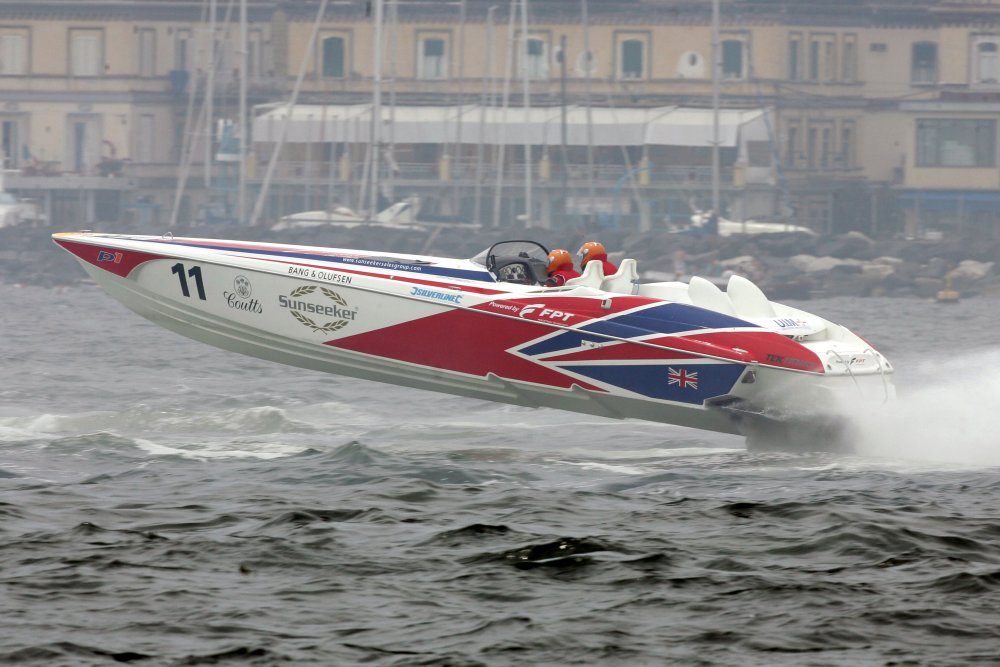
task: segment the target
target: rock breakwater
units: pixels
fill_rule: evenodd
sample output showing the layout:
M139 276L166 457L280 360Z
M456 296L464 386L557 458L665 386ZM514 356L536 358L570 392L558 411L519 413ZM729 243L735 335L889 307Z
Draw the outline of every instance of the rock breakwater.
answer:
M933 241L898 239L872 239L855 232L833 238L787 233L710 237L653 231L640 233L617 229L591 231L530 229L505 227L499 230L445 227L431 230L400 230L368 226L352 228L322 228L276 231L264 227L250 228L233 225L206 225L175 228L174 235L263 241L469 258L496 241L517 238L535 239L549 248L562 247L573 253L585 240L602 240L614 259L634 257L644 280L672 280L676 276L701 275L721 281L734 272L757 282L774 299L807 298L812 295L887 296L932 298L941 289L955 289L964 297L1000 294L1000 240L964 238ZM72 257L56 248L49 236L57 229L21 226L0 229L0 281L8 284L65 285L81 281L86 277ZM103 230L118 233L158 234L160 230L117 225Z

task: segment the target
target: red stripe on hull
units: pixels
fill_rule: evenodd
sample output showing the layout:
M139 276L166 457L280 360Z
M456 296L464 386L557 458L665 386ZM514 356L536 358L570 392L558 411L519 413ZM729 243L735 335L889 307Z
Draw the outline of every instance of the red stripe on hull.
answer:
M714 355L742 362L755 362L765 365L796 370L823 373L824 369L822 362L812 351L778 333L764 330L735 332L722 331L699 333L680 336L668 336L652 339L646 339L646 342L702 354ZM745 354L733 350L747 350Z
M489 317L470 311L456 309L436 315L406 322L374 331L329 341L325 344L338 348L411 363L423 366L483 377L491 373L503 378L566 389L576 385L586 389L604 392L600 388L570 377L513 354L508 351L552 332L551 327L525 320Z
M511 294L513 298L492 301L473 306L475 310L506 315L512 317L565 327L576 326L590 321L604 318L654 302L648 298L610 295L606 297L570 297L540 293L526 295L520 294Z
M166 256L130 250L104 247L56 238L55 242L72 254L85 261L109 272L122 277L127 277L134 268L148 261L167 258Z

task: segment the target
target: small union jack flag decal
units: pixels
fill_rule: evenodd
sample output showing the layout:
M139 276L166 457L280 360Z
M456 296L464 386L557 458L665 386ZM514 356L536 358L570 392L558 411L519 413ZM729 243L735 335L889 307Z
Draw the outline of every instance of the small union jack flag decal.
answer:
M682 369L679 370L672 367L668 367L668 385L676 385L681 389L691 388L697 390L698 386L698 371L693 372Z

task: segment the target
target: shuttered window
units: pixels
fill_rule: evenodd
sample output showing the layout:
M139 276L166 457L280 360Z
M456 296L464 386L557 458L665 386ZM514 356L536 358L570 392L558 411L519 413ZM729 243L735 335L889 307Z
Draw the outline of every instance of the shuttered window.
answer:
M13 32L2 31L0 35L0 75L20 75L27 74L27 37L23 31Z
M622 41L621 46L622 68L621 74L623 78L632 79L642 78L644 74L643 65L643 43L639 40L630 39Z
M101 32L94 30L70 30L70 54L69 71L72 76L86 77L99 76L102 70L101 61L102 55Z
M341 37L325 37L322 43L322 76L325 78L344 78L345 74L345 50L344 39Z

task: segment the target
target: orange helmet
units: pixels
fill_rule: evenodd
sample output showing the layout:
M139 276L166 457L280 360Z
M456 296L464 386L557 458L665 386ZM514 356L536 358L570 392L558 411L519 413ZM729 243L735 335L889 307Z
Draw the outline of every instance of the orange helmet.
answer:
M563 249L554 249L549 253L548 258L549 263L547 267L547 272L550 273L558 269L562 266L568 264L572 266L573 262L572 257L569 252Z
M584 244L579 250L577 254L581 257L580 263L581 267L596 256L603 255L606 257L607 253L605 248L602 243L590 241Z

